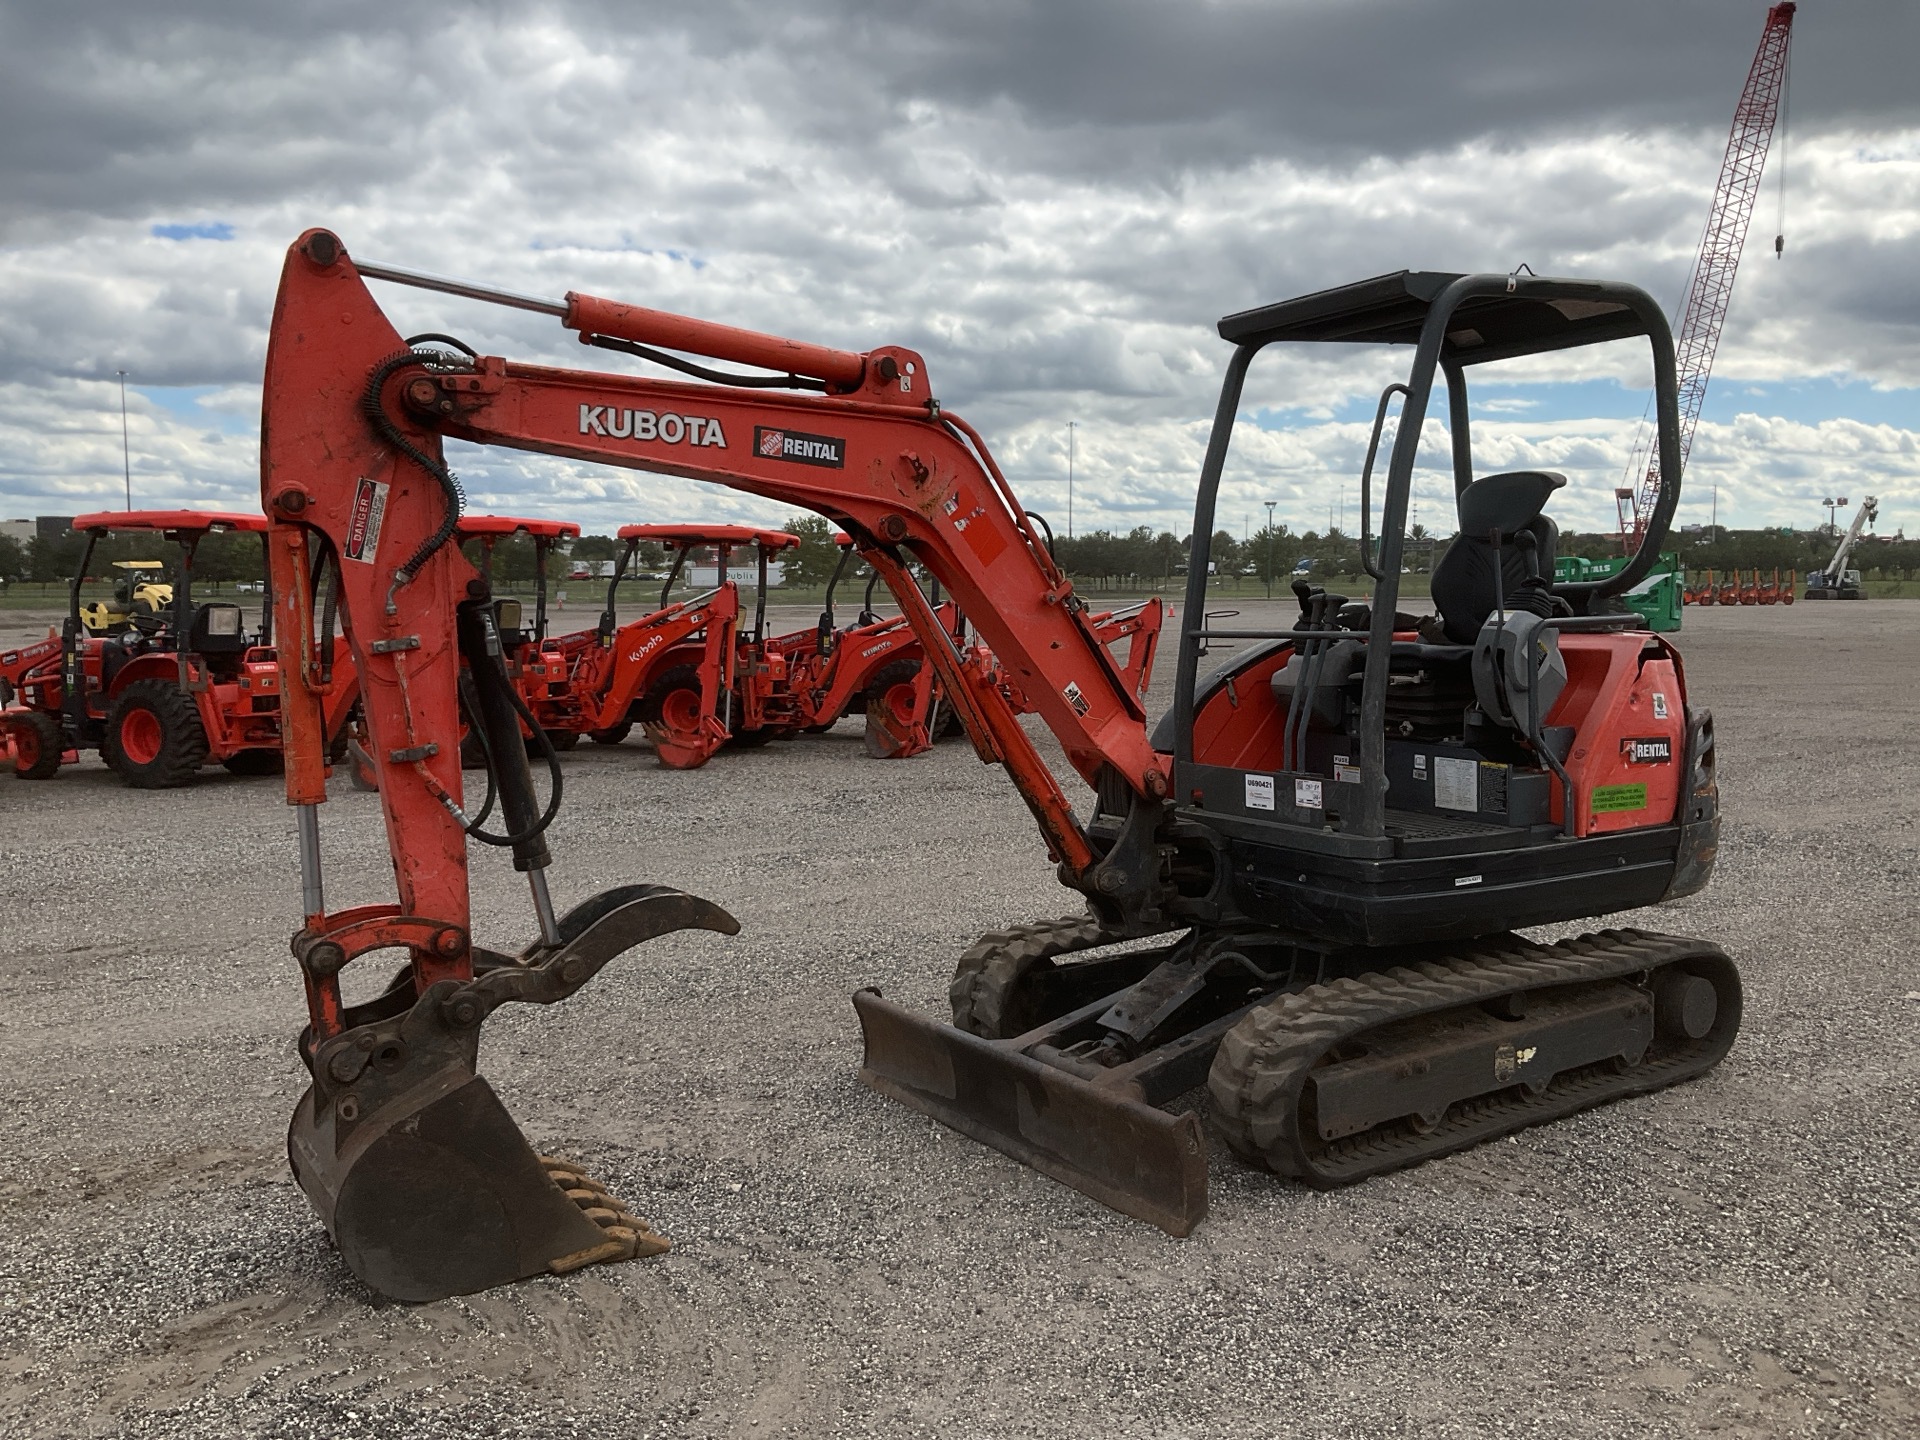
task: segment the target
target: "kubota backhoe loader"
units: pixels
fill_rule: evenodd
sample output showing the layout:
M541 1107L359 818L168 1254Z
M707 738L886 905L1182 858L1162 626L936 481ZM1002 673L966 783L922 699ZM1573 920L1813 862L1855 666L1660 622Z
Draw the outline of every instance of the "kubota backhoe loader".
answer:
M20 651L13 666L0 659L0 675L22 700L0 712L19 778L47 778L81 751L94 748L128 785L149 790L189 784L206 764L219 764L236 774L268 774L280 767L279 676L270 633L270 604L259 633L248 632L240 605L225 601L197 602L192 594L195 552L209 534L267 534L265 517L238 513L181 510L90 513L75 518L71 529L87 537L69 588L69 613L59 637ZM89 607L80 598L98 541L115 532L159 535L178 548L177 579L170 585L153 578L165 574L158 562L135 562L117 584L115 600ZM342 745L356 693L344 650L325 706L329 745Z
M730 739L735 721L740 598L738 585L727 577L733 551L751 546L759 555L763 580L768 554L799 543L791 534L742 526L691 527L668 524L622 525L616 536L626 542L609 583L605 607L596 628L561 638L560 647L573 661L571 692L579 709L576 725L598 744L619 745L639 722L663 767L674 769L698 769ZM655 611L620 625L617 615L618 590L643 543L665 544L674 557ZM670 595L691 553L701 545L685 541L689 530L698 530L717 551L718 575L715 586L676 602ZM764 616L764 583L757 613Z
M711 481L821 512L844 528L893 590L983 759L1004 764L1086 914L987 934L960 960L949 1026L864 991L855 997L873 1086L1124 1211L1185 1234L1206 1211L1206 1148L1196 1115L1158 1107L1205 1082L1221 1135L1246 1158L1321 1187L1351 1182L1708 1070L1730 1046L1741 1014L1738 973L1713 944L1618 929L1549 945L1512 932L1688 895L1709 879L1719 828L1711 718L1689 703L1678 653L1611 603L1654 564L1680 493L1673 342L1660 306L1633 285L1512 275L1394 274L1227 317L1218 328L1233 347L1198 491L1174 706L1155 731L976 432L937 403L923 358L898 346L849 353L574 294L543 301L352 261L331 232L313 230L287 254L264 378L263 479L287 634L308 634L298 579L317 551L341 555L349 636L361 662L401 903L329 912L321 892L319 723L290 666L288 796L298 808L307 921L294 946L308 978L310 1088L291 1127L295 1172L356 1270L390 1294L445 1293L630 1252L630 1232L597 1244L474 1071L478 1029L500 1002L561 999L634 939L686 924L736 928L708 902L637 886L553 919L541 811L522 765L493 776L517 861L530 877L540 938L516 959L478 948L470 932L462 832L477 833L455 761L457 653L471 661L488 729L513 734L516 717L480 580L450 545L461 494L441 455L444 435ZM1370 606L1300 584L1301 616L1290 628L1213 629L1204 592L1218 489L1249 364L1265 346L1333 342L1413 347L1373 544L1371 470L1362 473L1362 560L1378 586ZM1554 584L1553 473L1475 474L1466 371L1481 363L1637 337L1652 350L1662 491L1637 553L1615 576ZM405 344L365 288L375 278L551 313L591 344L693 372L701 384L544 367ZM1421 623L1395 610L1412 476L1435 378L1445 376L1460 533L1430 580L1438 614ZM906 567L911 555L955 598L1098 799L1082 819L991 676L956 650ZM379 946L407 947L411 973L376 1003L343 1009L338 972ZM1206 642L1251 642L1204 680L1196 662ZM721 371L666 353L675 350L759 370Z

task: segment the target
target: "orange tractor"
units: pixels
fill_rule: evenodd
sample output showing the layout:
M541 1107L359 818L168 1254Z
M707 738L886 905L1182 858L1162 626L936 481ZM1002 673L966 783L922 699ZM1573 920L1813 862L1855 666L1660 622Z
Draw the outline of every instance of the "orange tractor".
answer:
M543 753L535 730L534 713L566 705L570 661L546 635L549 562L554 550L579 536L579 527L571 522L488 515L462 515L454 537L464 551L470 549L484 583L493 586L495 551L501 542L523 534L530 540L534 553L534 609L531 618L518 598L495 599L495 621L501 638L503 662L527 712L521 723L531 753ZM364 723L351 723L345 750L356 789L377 790L378 770L367 749ZM466 769L485 768L487 761L480 734L464 720L459 754ZM546 731L547 749L569 749L578 736L570 730ZM474 703L470 685L463 685L463 713L470 715Z
M865 989L855 996L870 1086L1126 1213L1185 1235L1207 1211L1207 1144L1196 1111L1167 1104L1204 1084L1215 1132L1242 1158L1319 1188L1347 1184L1709 1071L1734 1041L1742 1006L1737 968L1713 943L1631 929L1544 943L1513 933L1688 896L1709 882L1720 832L1712 718L1692 698L1676 651L1616 601L1652 571L1680 495L1679 401L1672 338L1661 306L1633 285L1511 274L1396 273L1226 317L1218 329L1232 349L1199 482L1173 706L1155 727L976 430L937 401L925 359L902 346L847 352L574 294L548 302L354 261L333 233L309 230L286 255L264 380L262 492L287 628L316 556L353 544L365 495L385 502L385 530L342 575L398 887L396 901L329 909L319 843L326 742L319 699L290 678L287 787L300 844L304 922L293 943L308 999L299 1051L312 1077L289 1128L293 1173L355 1273L383 1294L416 1301L663 1250L664 1242L576 1166L534 1153L476 1067L480 1032L499 1005L562 1001L620 953L673 929L739 930L719 905L655 884L624 885L557 914L548 885L550 819L532 787L486 586L453 545L461 496L442 455L447 437L710 481L819 512L838 524L887 583L982 760L1006 767L1080 913L988 932L959 958L948 1025ZM1400 346L1411 355L1374 538L1363 528L1361 562L1378 585L1369 604L1299 582L1294 622L1223 628L1206 618L1208 546L1249 365L1266 348ZM1651 348L1661 492L1635 553L1616 575L1555 581L1557 473L1478 470L1466 378L1473 367L1635 337ZM599 346L694 372L700 383L540 366L405 342L366 288L376 279L546 312ZM1431 576L1433 616L1398 610L1410 496L1433 388L1444 371L1459 535ZM530 886L535 938L515 954L488 948L472 933L467 837L509 847ZM988 667L955 644L908 564L938 578L1094 797L1076 805ZM478 692L504 828L488 832L468 814L455 749L462 656ZM378 998L347 1004L341 971L395 947L409 964ZM1202 677L1201 650L1231 644L1225 664Z
M595 628L560 637L555 647L572 662L569 708L541 710L542 722L555 734L571 729L607 746L624 742L636 722L643 726L663 766L683 770L703 765L732 735L740 605L739 587L726 574L734 551L751 545L760 556L763 577L767 555L799 543L790 533L736 526L627 525L616 533L626 543L609 584L605 607ZM667 543L675 555L656 609L622 625L617 614L618 593L644 542ZM699 530L716 549L719 570L715 586L676 602L669 597L694 546L675 543L689 529Z
M259 515L181 510L92 513L71 522L87 539L69 589L69 613L60 636L0 657L0 679L21 701L1 712L18 777L45 778L93 748L129 786L152 789L187 785L206 764L219 764L236 774L273 774L281 768L280 672L271 636L271 600L264 603L261 629L249 632L240 605L223 601L196 602L193 595L194 554L208 535L235 532L267 536L267 522ZM102 605L83 615L82 589L99 541L112 533L156 533L177 547L180 561L170 595L156 604ZM330 752L337 755L358 693L345 641L336 640L330 651L324 723Z

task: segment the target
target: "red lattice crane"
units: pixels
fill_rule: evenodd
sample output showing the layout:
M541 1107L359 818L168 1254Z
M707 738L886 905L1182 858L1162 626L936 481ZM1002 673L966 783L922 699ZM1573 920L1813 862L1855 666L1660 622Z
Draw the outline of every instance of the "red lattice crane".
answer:
M1714 198L1697 257L1681 322L1674 333L1679 381L1681 456L1686 459L1703 403L1779 110L1796 4L1788 2L1770 6L1761 39L1737 105ZM1616 490L1625 552L1634 554L1662 487L1657 456L1652 454L1651 429L1643 429L1627 471L1629 484ZM1642 476L1636 492L1631 483L1635 475Z

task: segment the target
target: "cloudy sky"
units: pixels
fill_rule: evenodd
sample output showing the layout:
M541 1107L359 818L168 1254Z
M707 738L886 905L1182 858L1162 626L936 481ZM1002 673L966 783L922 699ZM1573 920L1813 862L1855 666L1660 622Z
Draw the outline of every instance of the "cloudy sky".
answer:
M581 290L851 348L904 343L925 353L940 398L980 427L1028 503L1064 521L1072 422L1075 530L1148 524L1182 533L1226 348L1211 328L1221 314L1399 268L1605 275L1639 282L1677 313L1766 5L1746 0L943 0L939 3L520 3L283 5L251 0L0 1L0 517L118 506L124 478L117 370L125 369L135 504L256 505L258 381L281 254L304 226L331 226L358 256L549 296ZM1818 524L1824 494L1880 495L1883 533L1920 525L1920 7L1911 0L1806 0L1796 19L1786 152L1786 258L1774 259L1782 149L1778 136L1689 469L1681 520L1747 524ZM1356 520L1356 481L1376 394L1408 356L1294 352L1263 357L1222 505L1221 523L1257 528L1267 500L1297 530ZM1575 476L1556 513L1587 529L1608 521L1644 401L1645 361L1625 352L1556 360L1481 389L1483 468L1545 463ZM686 482L454 446L475 509L570 517L595 530L638 519L784 519L783 508ZM445 330L515 359L633 369L543 318L384 285L377 291L402 331ZM1423 518L1449 530L1438 473L1422 476Z

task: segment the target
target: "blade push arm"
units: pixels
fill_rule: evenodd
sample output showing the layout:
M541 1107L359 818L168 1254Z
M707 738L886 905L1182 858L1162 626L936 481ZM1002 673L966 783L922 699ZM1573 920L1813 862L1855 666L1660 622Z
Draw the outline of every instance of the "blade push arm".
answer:
M921 357L897 347L853 355L575 295L552 309L589 339L606 335L816 376L826 393L800 395L524 365L497 358L393 361L403 347L335 237L315 230L289 251L276 315L273 350L289 383L276 385L270 359L263 496L270 517L325 527L347 558L352 616L380 631L426 627L395 574L445 521L455 497L435 475L441 435L719 483L825 514L847 529L892 588L984 756L1005 762L1056 854L1079 877L1100 861L1050 772L989 679L972 674L907 574L905 554L915 556L952 594L1089 784L1108 773L1150 802L1166 796L1167 764L1147 740L1143 709L970 426L939 411ZM356 528L370 485L386 507L385 529L370 546ZM465 563L438 553L424 564Z

